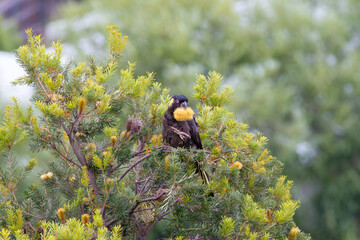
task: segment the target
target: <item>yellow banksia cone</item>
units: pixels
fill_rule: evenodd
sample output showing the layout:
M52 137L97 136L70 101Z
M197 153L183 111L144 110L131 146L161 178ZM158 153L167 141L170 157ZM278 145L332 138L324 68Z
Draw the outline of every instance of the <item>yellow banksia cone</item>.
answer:
M290 231L289 232L288 239L291 240L295 240L297 239L297 235L300 231L301 230L297 227L292 227Z
M116 136L112 136L111 138L112 146L114 147L115 144L117 140L117 137Z
M161 134L159 135L153 135L151 138L151 144L155 147L157 148L158 147L162 144L163 140L163 138Z
M71 177L69 177L69 181L73 183L74 183L75 179L75 177L73 176Z
M84 135L84 133L80 132L76 132L75 137L78 138L85 136Z
M81 97L79 101L79 114L82 114L85 109L87 102L85 98Z
M165 168L167 171L169 167L169 159L167 155L165 158L165 164L164 162Z
M84 214L81 216L82 222L85 226L86 228L88 223L89 223L90 219L90 218L89 214Z
M53 173L52 172L48 172L47 175L48 178L51 179L53 175Z
M58 214L59 219L61 220L62 224L65 224L66 215L65 214L65 209L63 208L59 208L57 212Z
M26 167L26 170L29 171L31 170L36 166L37 162L36 158L31 158Z
M40 176L41 180L44 181L47 179L51 179L53 177L53 173L51 172L49 172Z
M34 116L30 118L30 120L33 126L33 130L36 135L39 135L39 127L37 122L37 118Z
M267 209L266 212L266 218L268 219L268 223L271 224L273 223L272 219L273 213L273 211L269 209Z
M242 169L243 165L241 162L237 161L235 161L232 165L232 167L239 169L238 170Z

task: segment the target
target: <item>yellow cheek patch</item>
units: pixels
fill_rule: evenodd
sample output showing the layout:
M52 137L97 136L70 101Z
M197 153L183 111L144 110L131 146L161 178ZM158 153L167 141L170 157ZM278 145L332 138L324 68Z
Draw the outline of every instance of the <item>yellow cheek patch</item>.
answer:
M189 107L185 108L179 107L175 109L174 114L174 118L178 121L187 121L192 119L194 115L194 111Z

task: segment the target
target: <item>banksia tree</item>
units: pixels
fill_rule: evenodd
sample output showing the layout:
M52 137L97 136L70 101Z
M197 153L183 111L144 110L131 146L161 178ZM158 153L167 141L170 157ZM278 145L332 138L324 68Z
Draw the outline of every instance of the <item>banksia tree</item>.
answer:
M196 80L194 97L198 100L197 117L204 149L175 149L163 144L161 133L161 119L170 102L169 90L154 81L152 73L138 77L133 76L134 64L129 63L127 68L120 69L119 58L127 40L113 26L109 28L109 56L106 62L98 63L91 57L88 63L62 63L62 44L53 42L53 51L47 52L39 36L34 36L28 31L28 44L17 50L18 60L26 71L26 76L17 80L16 84L31 85L35 91L32 101L39 112L35 115L29 107L27 113L21 111L15 99L13 106L8 108L0 131L6 135L0 137L0 146L7 158L1 160L10 167L1 169L1 217L2 237L9 240L11 235L20 238L51 239L55 236L74 239L118 239L122 237L126 239L144 239L158 222L167 220L167 235L174 238L249 239L305 239L311 238L299 230L292 219L300 201L293 200L290 193L292 182L279 175L282 165L266 148L267 138L260 133L250 132L248 125L239 122L224 106L231 101L232 88L228 86L221 90L221 75L211 71L208 76L199 75ZM31 148L36 151L49 150L55 154L56 160L49 163L49 169L42 174L40 184L31 184L23 194L15 192L19 181L37 162L32 158L23 171L17 171L13 165L11 152L16 143L28 136L32 140ZM195 168L195 161L210 174L210 183L204 185ZM121 79L111 79L116 70L121 72Z

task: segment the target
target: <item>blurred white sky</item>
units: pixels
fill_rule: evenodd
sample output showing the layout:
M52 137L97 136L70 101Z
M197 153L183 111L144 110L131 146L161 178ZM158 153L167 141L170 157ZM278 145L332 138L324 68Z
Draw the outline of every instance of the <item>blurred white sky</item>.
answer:
M11 97L17 97L20 101L21 104L28 103L32 93L32 89L27 86L11 86L11 82L20 77L25 75L25 73L17 62L16 59L15 54L6 52L0 52L0 102L6 103L9 102Z

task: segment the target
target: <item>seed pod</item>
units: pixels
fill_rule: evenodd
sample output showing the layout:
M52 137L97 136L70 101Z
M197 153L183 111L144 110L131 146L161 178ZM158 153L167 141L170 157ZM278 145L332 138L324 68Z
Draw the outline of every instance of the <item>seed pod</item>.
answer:
M156 193L156 197L160 197L154 201L156 201L160 203L164 201L166 198L169 192L169 191L170 190L161 188L157 190Z
M135 134L139 132L141 130L142 124L141 120L134 120L133 118L129 118L127 121L126 126L126 131L129 132L131 133L129 134Z

